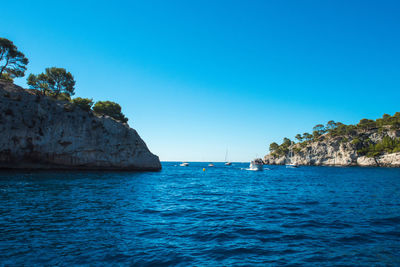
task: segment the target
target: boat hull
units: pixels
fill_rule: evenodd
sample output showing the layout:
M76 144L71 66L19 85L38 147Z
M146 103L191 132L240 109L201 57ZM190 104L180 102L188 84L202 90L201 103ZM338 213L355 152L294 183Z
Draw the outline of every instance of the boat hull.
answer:
M299 166L295 164L288 164L287 163L286 168L296 168Z
M256 164L250 163L250 165L249 170L256 171L263 171L263 165L261 164Z

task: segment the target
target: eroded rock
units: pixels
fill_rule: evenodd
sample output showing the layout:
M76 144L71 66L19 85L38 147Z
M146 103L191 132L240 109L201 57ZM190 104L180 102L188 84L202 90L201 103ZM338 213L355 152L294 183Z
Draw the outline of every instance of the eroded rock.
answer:
M158 157L151 153L136 131L125 124L106 116L99 117L90 112L85 111L67 102L55 100L49 97L35 95L31 90L26 90L11 83L0 81L0 168L35 169L83 169L106 170L161 170L161 165Z

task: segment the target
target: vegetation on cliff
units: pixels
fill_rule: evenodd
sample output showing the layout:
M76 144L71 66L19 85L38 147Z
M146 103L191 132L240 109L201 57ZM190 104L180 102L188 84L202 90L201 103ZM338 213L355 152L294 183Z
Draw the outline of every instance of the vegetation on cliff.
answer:
M312 134L308 133L298 134L294 137L299 141L297 143L285 137L282 143L278 144L274 142L270 144L269 148L270 152L273 157L280 157L288 154L290 148L292 148L294 153L297 153L311 143L331 138L335 138L339 140L343 143L349 143L354 146L359 156L376 157L384 154L400 152L400 138L392 135L390 133L400 130L400 112L396 112L393 116L385 113L382 117L375 120L363 119L356 125L348 125L330 120L326 125L319 124L314 127ZM376 140L371 140L371 135L376 133L383 137Z
M82 99L71 102L56 100L52 97L39 94L31 90L27 90L10 82L0 81L0 169L71 169L94 170L161 170L161 165L158 158L150 152L145 143L134 129L107 116L95 116L95 111L89 111L91 103Z
M72 100L72 103L76 106L77 106L83 110L88 111L90 111L93 105L94 104L92 99L77 97Z
M63 94L67 97L74 95L75 87L75 81L71 73L66 71L67 70L63 68L52 67L45 69L45 73L37 74L39 75L30 74L27 79L27 83L31 88L39 91L43 95L49 95L53 96L57 98L59 96Z
M17 77L23 77L25 74L26 66L29 62L25 55L20 51L18 49L13 43L13 42L9 40L4 38L0 38L0 79L11 81Z
M121 111L121 106L118 104L114 102L108 101L99 101L93 106L93 110L96 114L103 115L107 115L111 117L124 123L128 121L128 120Z
M73 99L70 98L75 94L75 86L76 82L72 74L64 68L55 67L45 68L45 72L36 75L34 74L30 74L27 79L27 83L30 89L33 89L38 95L51 97L56 99L70 102L73 105L87 111L93 110L94 113L98 115L107 115L118 121L126 123L128 120L122 112L120 104L110 101L98 101L95 105L92 99L78 97ZM14 78L25 76L26 66L29 61L22 52L21 53L11 40L0 38L0 80L12 82Z

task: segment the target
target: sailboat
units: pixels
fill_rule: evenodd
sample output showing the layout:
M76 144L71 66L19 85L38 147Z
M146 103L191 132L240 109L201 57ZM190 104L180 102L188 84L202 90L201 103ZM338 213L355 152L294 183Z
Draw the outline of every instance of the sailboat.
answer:
M293 155L293 143L292 141L289 151L289 163L286 164L286 168L296 168L298 167L297 163L296 163L292 161Z
M225 159L225 164L226 166L230 166L233 164L231 162L227 161L228 155L228 150L226 150Z

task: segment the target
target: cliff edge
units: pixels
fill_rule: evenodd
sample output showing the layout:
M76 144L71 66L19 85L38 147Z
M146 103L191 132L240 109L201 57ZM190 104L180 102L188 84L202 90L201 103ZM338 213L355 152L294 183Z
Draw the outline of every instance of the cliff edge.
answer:
M122 123L107 116L97 116L91 111L85 111L67 101L59 101L47 96L38 96L30 90L26 90L9 82L0 81L0 169L71 169L94 170L124 170L157 171L162 168L158 157L150 152L145 143L134 129L130 128L126 123Z
M272 143L270 146L270 153L264 157L264 163L272 165L282 165L292 163L299 165L352 166L370 166L393 167L400 167L400 113L398 112L392 116L385 114L381 119L373 120L362 119L358 125L346 125L332 121L328 122L327 127L323 127L321 124L316 126L312 135L307 133L299 134L295 137L300 141L296 143L285 137L282 144Z
M295 163L299 165L328 166L365 166L388 167L400 167L400 152L392 153L370 157L360 154L357 150L357 146L350 141L344 142L339 138L326 138L325 140L321 140L307 144L308 145L302 148L298 144L293 145L293 149L297 152L293 152L293 156L285 155L278 156L271 153L264 157L264 163L268 165L282 165L290 163ZM382 140L382 136L376 136Z

